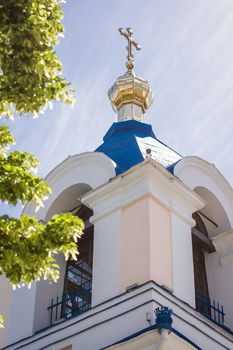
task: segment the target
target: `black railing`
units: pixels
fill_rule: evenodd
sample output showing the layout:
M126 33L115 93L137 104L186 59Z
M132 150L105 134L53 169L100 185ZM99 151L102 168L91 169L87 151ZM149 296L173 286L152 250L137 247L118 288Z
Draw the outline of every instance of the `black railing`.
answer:
M49 307L47 308L49 312L49 322L50 326L62 319L69 319L75 317L91 308L91 289L85 289L83 288L78 290L72 291L68 294L63 294L62 298L57 297L56 299L52 299Z
M223 308L224 307L214 300L212 301L208 298L207 298L200 294L196 293L196 309L202 314L219 325L224 327L224 320L225 314Z

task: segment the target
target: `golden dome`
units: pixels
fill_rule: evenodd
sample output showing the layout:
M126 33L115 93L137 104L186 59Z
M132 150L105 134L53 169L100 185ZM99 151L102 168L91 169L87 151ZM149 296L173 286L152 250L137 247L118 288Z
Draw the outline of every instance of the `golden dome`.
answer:
M149 108L153 100L152 93L150 85L147 81L136 75L133 70L129 69L124 75L119 77L110 89L108 93L109 98L115 111L118 112L123 105L129 104L133 104L137 105L141 107L143 114Z
M126 38L127 42L127 62L126 64L127 72L123 75L118 78L108 92L108 95L111 102L114 110L118 113L118 121L133 119L140 121L143 121L143 115L153 102L153 99L150 85L147 81L136 75L133 69L134 67L134 56L132 52L133 46L137 51L141 50L140 45L134 40L133 35L133 30L130 28L122 29L124 28L119 28L120 34Z

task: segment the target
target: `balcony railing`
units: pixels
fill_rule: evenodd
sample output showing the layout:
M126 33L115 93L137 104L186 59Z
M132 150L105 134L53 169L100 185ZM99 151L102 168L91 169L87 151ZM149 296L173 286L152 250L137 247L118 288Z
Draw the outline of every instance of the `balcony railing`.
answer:
M200 294L196 293L196 309L202 314L217 324L224 327L224 319L225 315L224 311L223 306L214 300L212 301L208 298L207 298Z
M62 319L69 319L75 317L91 308L91 289L85 289L83 288L78 290L72 291L68 294L63 294L62 298L57 297L57 298L51 300L51 305L47 308L49 312L49 322L50 326L56 323Z
M57 297L57 298L51 300L51 305L47 308L49 312L49 322L50 326L58 322L62 319L69 319L79 315L91 308L91 289L82 288L63 295L61 298ZM196 293L196 308L200 313L208 318L212 321L221 326L227 328L224 324L224 319L225 315L224 311L223 306L214 300L212 301L209 299L198 293Z

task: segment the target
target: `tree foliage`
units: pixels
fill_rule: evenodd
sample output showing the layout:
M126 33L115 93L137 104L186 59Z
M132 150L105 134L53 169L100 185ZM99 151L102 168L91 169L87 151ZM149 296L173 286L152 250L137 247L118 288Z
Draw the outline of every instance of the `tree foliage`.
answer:
M34 201L39 206L43 205L41 199L45 199L50 190L49 186L41 179L33 175L31 171L35 171L39 164L38 160L32 155L26 152L22 152L16 151L12 152L7 155L6 152L9 148L10 144L16 142L5 125L0 127L0 200L16 205L19 199L23 205L27 202Z
M61 22L63 15L59 0L1 0L0 9L0 116L13 118L14 114L34 116L45 109L53 101L59 101L67 103L73 103L72 91L62 75L62 65L54 49L58 42L58 37L63 34L64 30ZM53 216L48 223L41 223L34 217L23 215L18 219L3 215L0 219L0 274L4 274L15 285L22 283L28 284L43 277L56 281L59 275L59 269L55 259L56 254L63 254L67 260L70 256L75 259L78 252L77 240L80 236L83 228L83 221L69 213ZM15 205L19 202L23 204L34 202L37 207L41 206L51 190L43 180L35 175L35 170L39 164L37 158L30 153L15 151L10 152L10 147L15 141L7 126L3 125L0 128L0 201ZM0 328L4 322L0 314Z
M26 215L22 215L20 219L12 218L6 215L0 217L0 275L4 274L14 286L23 283L29 284L42 277L55 281L59 278L59 267L56 263L55 258L56 254L63 254L67 260L69 258L75 259L78 252L77 240L82 233L83 227L83 221L69 213L53 216L47 224L39 222L35 217L30 217ZM43 205L43 201L50 192L49 186L40 178L33 174L34 169L38 164L38 160L32 155L28 153L15 151L9 152L10 145L14 143L14 139L6 126L0 126L0 201L15 205L19 201L23 204L33 201L38 206ZM2 324L2 317L0 314L0 328Z
M21 113L31 113L35 115L45 108L51 101L56 100L68 103L73 101L68 84L62 76L62 65L55 52L54 47L58 42L58 36L63 34L64 29L61 23L63 13L58 0L1 0L0 7L0 65L1 69L0 76L0 115L7 115L12 117L14 111Z

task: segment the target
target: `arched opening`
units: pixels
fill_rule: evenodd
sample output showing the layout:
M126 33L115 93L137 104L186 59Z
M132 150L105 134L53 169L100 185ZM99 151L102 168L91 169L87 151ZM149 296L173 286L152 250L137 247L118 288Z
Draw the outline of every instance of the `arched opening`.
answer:
M200 211L201 218L204 223L208 233L208 236L212 241L217 251L210 253L204 250L204 257L209 296L213 306L216 308L212 308L212 316L217 318L216 322L219 324L229 324L232 328L233 322L232 283L232 241L233 213L232 209L233 205L233 193L232 188L228 182L215 166L198 157L185 157L177 163L174 168L174 175L183 181L186 185L197 193L207 203ZM226 310L226 315L221 311ZM197 275L194 280L198 280Z
M60 319L67 318L76 314L79 306L78 300L72 302L72 307L70 308L71 299L75 291L81 295L86 304L90 305L91 297L92 266L93 254L93 236L94 228L90 223L89 219L93 212L82 204L80 196L92 189L88 184L83 183L79 183L66 188L53 202L48 210L45 220L48 221L53 215L61 213L71 212L84 220L85 224L85 228L84 233L78 241L79 257L78 261L68 261L67 263L62 255L55 256L60 269L60 279L55 283L49 283L49 281L42 280L37 283L36 292L35 312L34 323L34 330L36 331L60 321ZM71 278L78 269L80 275L76 279L73 286ZM89 282L88 294L83 292L88 283L84 286L85 277ZM73 270L70 268L73 264ZM76 283L76 289L74 287Z
M64 300L62 307L62 312L63 316L67 319L75 316L87 310L91 307L92 285L92 275L93 253L93 242L94 226L90 222L90 218L93 214L92 210L83 205L81 205L75 210L74 215L76 215L84 221L85 225L84 233L78 243L78 247L79 253L77 260L69 260L66 265L66 269L64 281L63 295L62 299Z
M210 318L215 320L216 314L219 320L222 315L221 312L216 309L211 300L215 294L213 287L209 283L210 273L212 279L214 271L210 270L208 262L211 260L211 255L216 253L216 251L211 239L213 237L219 233L229 228L230 226L229 220L221 203L213 193L204 187L196 187L195 190L207 203L203 209L193 214L193 218L197 224L192 229L193 262L194 266L194 277L196 300L196 309L201 313Z
M215 236L219 233L229 230L231 226L230 222L223 206L219 199L217 198L215 194L206 188L201 186L197 186L194 190L197 194L201 196L206 202L207 203L205 207L201 210L201 216L204 223L208 232L209 238Z
M76 213L81 204L80 200L80 196L86 193L92 189L88 184L84 183L80 183L71 186L67 188L61 193L60 194L52 204L49 209L46 216L45 221L47 222L53 215L61 213L71 212Z
M197 310L204 314L208 316L211 314L209 309L203 301L204 300L209 300L209 291L208 286L206 269L205 260L205 252L210 253L215 251L214 247L208 236L208 232L206 227L201 217L200 211L193 214L193 218L196 222L195 226L192 230L192 241L193 253L194 275L195 290L196 300L196 306Z

